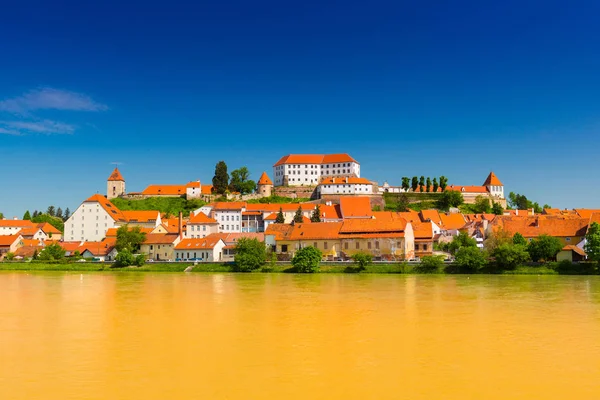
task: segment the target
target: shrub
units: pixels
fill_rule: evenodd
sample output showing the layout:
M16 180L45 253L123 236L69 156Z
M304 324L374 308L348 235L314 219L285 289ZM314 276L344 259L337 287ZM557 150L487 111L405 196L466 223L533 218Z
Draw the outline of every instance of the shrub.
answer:
M256 239L242 238L237 241L235 248L235 253L234 262L235 260L234 270L240 272L249 272L259 268L266 262L266 248L264 243Z
M14 253L10 252L8 252L5 256L5 260L8 261L12 261L14 259L15 255Z
M443 256L423 256L421 259L420 265L415 268L415 272L427 273L431 273L438 272L444 265Z
M358 268L356 268L360 271L365 270L368 265L372 264L372 255L368 253L361 252L354 254L352 257L353 261L357 264Z
M494 257L496 266L500 269L514 270L517 267L530 261L530 256L525 245L517 244L501 244L491 252L492 257Z
M547 262L555 259L556 255L563 247L562 243L558 238L547 235L541 235L529 243L528 247L528 251L533 261L537 262L542 260Z
M135 261L135 259L133 255L128 249L123 249L125 250L120 251L115 258L115 265L118 267L126 267L132 265Z
M135 257L133 264L139 267L143 266L145 264L146 258L144 254L140 254Z
M486 266L487 262L485 255L481 250L476 247L461 247L457 252L455 258L454 267L450 271L454 272L465 273L473 273L477 272L485 266Z
M321 251L314 247L309 246L299 249L295 254L291 262L296 271L302 273L311 273L318 272L320 263L322 258L322 254Z
M43 248L40 252L37 258L44 261L60 260L64 258L66 253L64 249L57 243L53 243Z

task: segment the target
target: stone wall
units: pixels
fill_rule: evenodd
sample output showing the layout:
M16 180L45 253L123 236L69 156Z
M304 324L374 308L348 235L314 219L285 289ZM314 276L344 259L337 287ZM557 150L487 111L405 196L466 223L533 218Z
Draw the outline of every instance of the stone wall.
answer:
M274 194L281 197L296 198L304 198L317 199L316 186L280 186L274 188Z

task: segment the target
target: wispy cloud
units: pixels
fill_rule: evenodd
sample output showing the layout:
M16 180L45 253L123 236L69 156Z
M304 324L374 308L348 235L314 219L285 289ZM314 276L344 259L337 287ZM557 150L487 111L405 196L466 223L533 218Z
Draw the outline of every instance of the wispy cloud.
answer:
M8 129L0 127L0 134L12 135L16 136L20 136L21 134L19 131L11 129Z
M28 115L31 111L42 110L90 111L103 111L109 109L106 105L96 102L90 97L84 94L70 91L56 89L47 87L43 87L29 91L19 97L10 98L0 101L0 111L21 115Z
M76 127L72 125L56 121L48 120L43 120L39 121L0 121L1 128L0 129L6 131L5 133L11 132L15 135L20 135L28 133L55 134L71 134L75 131Z

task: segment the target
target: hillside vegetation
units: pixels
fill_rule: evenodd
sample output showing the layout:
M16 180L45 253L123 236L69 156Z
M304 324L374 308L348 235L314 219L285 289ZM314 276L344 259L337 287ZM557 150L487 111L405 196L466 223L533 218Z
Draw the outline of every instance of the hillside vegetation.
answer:
M189 216L190 212L203 206L207 203L198 199L187 200L182 197L150 197L150 198L135 200L129 200L118 198L112 199L111 202L122 211L155 210L157 210L169 216L174 217L179 215L179 212L183 212L183 216Z
M442 193L402 193L403 197L408 201L407 207L418 212L425 209L432 209L436 208L436 203L439 199ZM397 211L399 204L399 199L401 194L395 193L384 193L383 196L385 204L385 211Z

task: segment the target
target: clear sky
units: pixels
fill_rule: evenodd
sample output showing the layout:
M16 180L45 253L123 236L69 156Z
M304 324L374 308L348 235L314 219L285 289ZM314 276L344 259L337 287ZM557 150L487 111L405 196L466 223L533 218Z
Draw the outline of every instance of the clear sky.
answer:
M598 1L357 1L189 1L89 2L79 1L16 1L3 4L0 25L0 212L21 217L25 210L44 209L51 204L74 210L84 199L97 192L104 193L113 162L119 162L129 191L137 191L152 183L182 183L198 179L209 184L217 161L225 160L231 170L246 164L255 179L287 153L349 153L360 162L363 177L399 185L403 176L448 176L450 184L481 184L492 169L510 191L521 193L536 201L558 207L600 207L600 177L596 152L600 143L600 38Z

